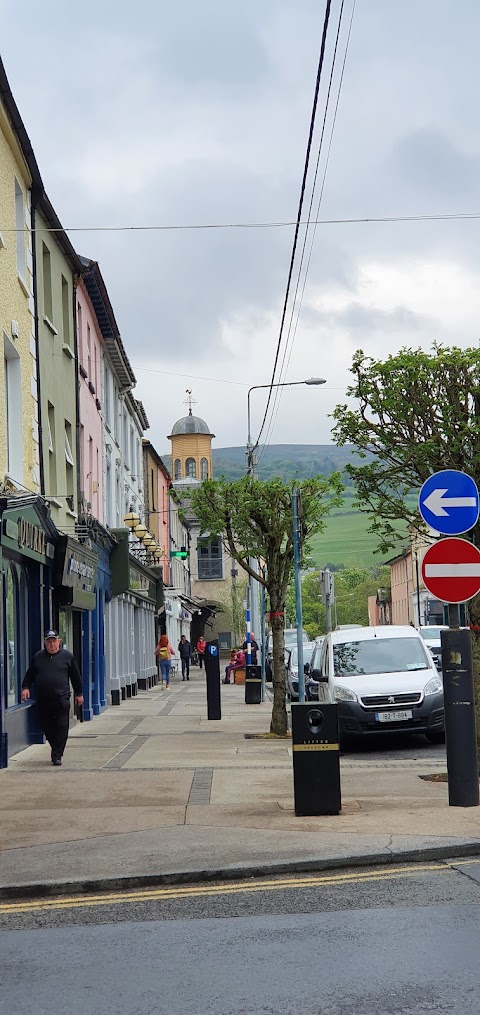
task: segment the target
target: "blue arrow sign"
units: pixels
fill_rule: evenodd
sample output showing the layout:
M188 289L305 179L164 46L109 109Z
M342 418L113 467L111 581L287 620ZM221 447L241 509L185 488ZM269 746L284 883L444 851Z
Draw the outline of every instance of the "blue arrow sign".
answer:
M479 512L479 493L475 482L471 476L456 470L445 470L436 473L427 479L420 490L419 499L419 510L425 522L437 531L446 535L459 535L472 529L478 520Z

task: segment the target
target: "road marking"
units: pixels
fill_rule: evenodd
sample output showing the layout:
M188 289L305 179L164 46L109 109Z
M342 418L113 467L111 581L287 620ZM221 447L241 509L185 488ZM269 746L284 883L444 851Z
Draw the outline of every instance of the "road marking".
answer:
M333 887L357 883L358 884L399 879L405 876L412 876L419 873L448 873L458 866L480 863L480 859L470 859L434 864L412 865L393 869L389 868L369 871L358 871L342 874L272 879L267 881L227 883L221 885L183 886L173 886L169 888L136 890L107 894L65 897L0 904L0 914L24 913L62 909L91 908L101 906L199 898L220 895L247 894L266 891L277 891L296 888Z
M425 576L435 578L453 578L476 577L480 577L480 563L450 563L428 564L425 564Z

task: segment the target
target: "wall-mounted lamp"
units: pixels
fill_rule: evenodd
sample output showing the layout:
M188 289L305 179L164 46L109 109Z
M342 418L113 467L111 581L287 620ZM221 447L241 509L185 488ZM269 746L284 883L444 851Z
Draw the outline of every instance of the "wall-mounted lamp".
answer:
M140 523L140 518L137 513L133 511L129 511L126 515L124 519L124 523L127 527L131 529L135 529Z

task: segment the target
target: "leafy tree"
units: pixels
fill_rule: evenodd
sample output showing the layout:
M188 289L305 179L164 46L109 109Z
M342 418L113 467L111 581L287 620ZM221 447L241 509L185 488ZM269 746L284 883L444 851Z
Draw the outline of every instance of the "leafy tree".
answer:
M338 624L354 623L368 625L368 597L376 594L378 587L390 587L390 570L386 565L373 568L344 568L335 572L335 594L334 615ZM302 597L303 625L310 639L326 632L326 609L322 602L320 572L316 571L308 574L302 579ZM287 617L290 617L289 604L295 616L295 598L293 584L287 590Z
M404 494L418 489L430 475L443 469L458 469L471 475L480 484L480 348L445 348L435 342L431 353L405 348L381 362L368 357L360 350L355 354L351 370L355 380L347 391L348 396L356 400L355 408L345 404L336 406L333 416L336 422L333 433L337 444L353 443L362 456L376 455L372 462L345 466L356 486L358 507L372 515L371 531L378 533L381 552L394 546L393 522L402 519L421 530L422 525L419 513L414 514ZM475 671L477 730L480 738L480 635L475 630L472 634ZM480 595L470 602L470 615L473 625L480 626ZM477 543L480 531L475 532Z
M286 595L293 565L292 489L296 485L301 495L302 511L302 552L306 552L308 536L323 530L328 513L341 502L342 483L338 474L305 480L297 484L283 482L279 478L264 483L248 475L235 483L222 480L206 480L192 495L192 508L200 523L202 531L211 538L221 538L231 555L245 571L266 587L269 602L273 650L273 679L274 697L270 730L273 734L284 735L287 731L286 695L284 660L284 616ZM256 574L249 565L249 558L256 558L264 563L266 570L265 577Z

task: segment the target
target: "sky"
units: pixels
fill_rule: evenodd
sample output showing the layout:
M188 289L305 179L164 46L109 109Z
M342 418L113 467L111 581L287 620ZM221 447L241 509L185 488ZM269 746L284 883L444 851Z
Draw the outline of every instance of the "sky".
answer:
M186 413L186 389L192 389L195 413L207 421L218 448L247 443L247 390L271 381L293 240L293 228L156 231L116 231L112 227L294 221L297 213L325 10L324 0L187 0L173 5L162 0L101 0L93 7L73 7L62 0L0 0L0 53L49 196L65 228L79 254L99 261L125 346L137 378L136 397L143 402L151 427L147 435L160 453L168 453L172 424ZM319 214L324 220L480 212L480 79L477 72L480 5L474 0L455 5L449 0L357 0ZM324 376L324 386L282 389L267 436L269 443L331 443L331 411L344 400L355 350L381 359L405 346L430 349L434 341L468 347L480 341L480 220L458 221L333 224L317 226L305 281L300 277L301 306L289 303L286 322L294 321L279 382ZM341 0L333 0L305 208L309 208ZM353 0L345 1L319 178L323 176ZM260 389L250 395L252 439L258 436L267 394Z

